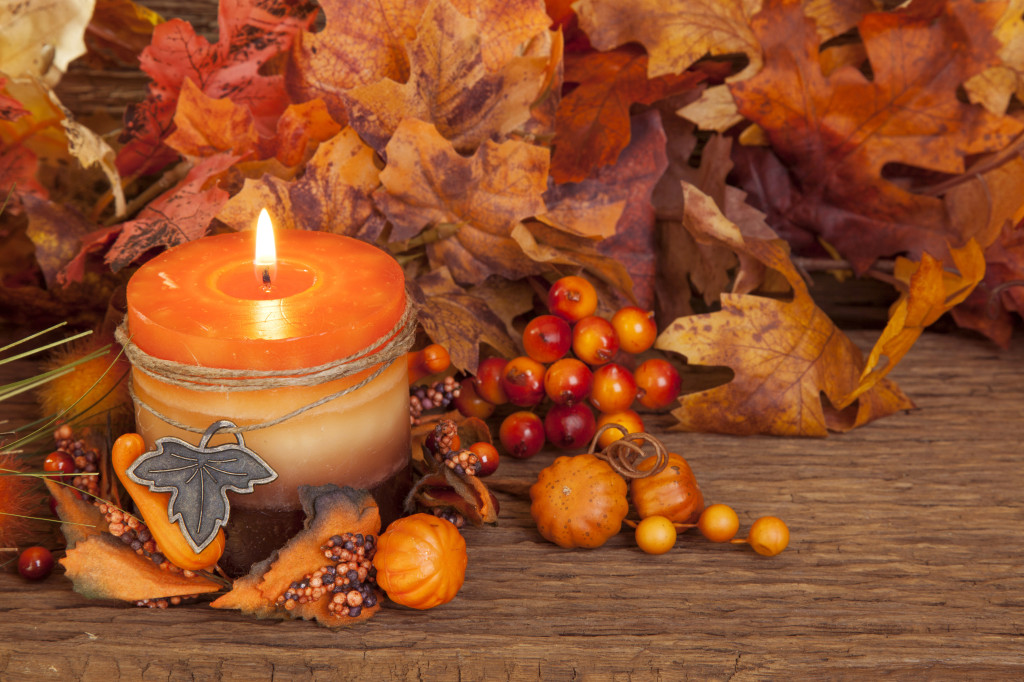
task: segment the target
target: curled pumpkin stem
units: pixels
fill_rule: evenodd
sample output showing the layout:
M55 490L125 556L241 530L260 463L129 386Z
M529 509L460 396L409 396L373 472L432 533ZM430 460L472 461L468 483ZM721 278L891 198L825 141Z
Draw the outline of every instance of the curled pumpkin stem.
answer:
M615 423L609 423L599 429L591 442L588 453L608 463L618 474L628 479L643 478L657 474L664 470L668 462L668 453L661 441L651 434L644 432L631 433L624 427ZM614 441L599 452L595 452L598 441L605 431L615 428L622 432L624 436ZM635 464L646 459L648 455L643 446L646 442L653 447L656 460L652 468L644 470L639 470Z

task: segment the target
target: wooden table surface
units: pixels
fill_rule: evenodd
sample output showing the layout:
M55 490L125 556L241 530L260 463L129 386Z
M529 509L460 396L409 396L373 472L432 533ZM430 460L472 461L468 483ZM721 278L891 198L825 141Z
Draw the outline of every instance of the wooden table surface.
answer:
M389 606L368 622L334 632L311 623L257 620L201 604L158 611L82 599L59 572L34 585L11 573L0 573L0 680L356 679L438 680L551 679L756 679L781 678L1020 679L1024 674L1024 491L1024 343L1005 351L966 335L926 335L893 374L919 407L848 434L818 440L685 434L656 429L671 447L688 457L708 500L729 503L740 513L742 530L759 515L779 515L791 526L791 547L775 558L763 558L742 547L712 544L686 533L667 556L641 554L626 531L598 550L562 550L540 539L530 520L525 488L556 453L546 451L529 461L505 461L491 482L502 503L498 526L466 530L470 562L465 584L455 601L424 613ZM10 416L27 404L2 406ZM857 341L870 344L871 334L856 334Z

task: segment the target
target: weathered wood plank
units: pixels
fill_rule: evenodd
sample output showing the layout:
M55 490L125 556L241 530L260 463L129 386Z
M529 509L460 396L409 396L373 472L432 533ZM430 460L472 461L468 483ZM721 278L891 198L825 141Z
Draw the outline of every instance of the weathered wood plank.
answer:
M758 679L815 673L841 679L883 674L944 679L1005 679L1024 675L1024 572L1024 549L1019 541L1024 513L1020 427L1024 413L1024 345L1005 352L965 336L926 335L896 371L896 378L920 407L849 434L818 440L732 437L664 432L665 420L658 427L668 443L688 457L709 500L729 503L739 511L744 529L757 515L777 514L790 524L793 543L783 554L768 560L737 547L710 544L688 533L668 556L642 555L625 532L597 551L564 551L542 541L530 522L525 487L555 453L545 452L530 461L504 461L494 482L502 507L499 526L466 531L470 554L468 580L456 601L427 613L389 607L365 624L335 633L310 624L259 621L199 605L159 612L91 602L74 594L59 574L32 586L10 574L0 575L0 679L172 679L215 676L230 679L345 679L359 677L403 679Z

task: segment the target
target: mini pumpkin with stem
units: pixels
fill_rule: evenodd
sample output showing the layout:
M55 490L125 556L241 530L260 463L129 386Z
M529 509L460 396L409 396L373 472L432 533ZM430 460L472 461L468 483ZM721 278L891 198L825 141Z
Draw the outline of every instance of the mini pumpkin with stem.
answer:
M655 474L664 470L668 457L664 447L655 437L645 433L630 434L630 440L618 439L599 452L593 452L602 434L608 428L625 429L615 424L609 424L596 433L588 452L580 455L559 457L539 474L538 479L530 488L531 514L542 537L564 548L597 548L619 532L628 510L626 478L636 478ZM633 462L646 456L638 441L653 444L656 458L646 471L638 470Z

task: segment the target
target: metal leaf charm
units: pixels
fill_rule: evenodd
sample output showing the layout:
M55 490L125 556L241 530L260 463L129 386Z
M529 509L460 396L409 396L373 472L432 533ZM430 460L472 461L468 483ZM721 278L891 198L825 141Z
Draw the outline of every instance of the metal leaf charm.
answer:
M268 483L277 478L277 473L253 451L246 447L241 434L236 434L237 443L208 447L209 440L221 429L236 427L231 421L224 420L213 423L205 432L197 447L174 437L159 438L156 442L157 449L140 456L126 472L129 478L155 492L170 492L171 497L168 507L168 518L171 523L177 523L187 542L196 553L201 552L216 536L218 530L227 523L230 511L227 492L252 493L254 485Z

